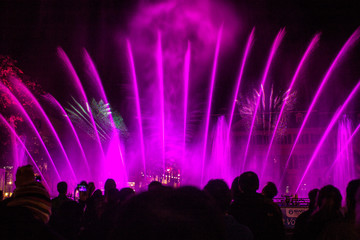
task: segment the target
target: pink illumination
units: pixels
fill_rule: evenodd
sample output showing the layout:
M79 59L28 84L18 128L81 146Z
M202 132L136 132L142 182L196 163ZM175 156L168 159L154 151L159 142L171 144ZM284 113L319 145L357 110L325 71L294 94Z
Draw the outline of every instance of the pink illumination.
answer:
M266 155L264 164L262 170L260 179L261 178L262 178L264 174L269 156L270 154L272 145L275 138L276 132L281 120L283 112L284 112L285 106L290 93L296 81L304 63L308 58L308 57L313 49L317 44L320 38L320 34L316 34L311 41L304 54L298 66L292 79L289 87L283 104L280 111L272 136ZM288 162L286 162L285 169L285 171L288 165Z
M145 156L144 137L142 123L142 118L140 104L140 100L136 74L134 61L132 51L131 45L129 40L127 40L127 47L130 65L131 69L131 73L133 82L133 87L135 96L136 104L137 117L138 121L140 137L140 142L141 152L143 167L144 174L146 174L146 165Z
M162 146L162 160L163 168L165 171L165 116L164 95L164 89L163 62L162 47L161 38L161 34L159 30L157 35L158 37L156 55L157 71L159 83L160 103L161 124Z
M215 54L212 71L211 77L211 81L209 97L207 111L206 118L206 122L204 136L204 142L202 159L201 170L201 188L203 185L204 169L205 165L206 151L208 135L208 131L210 119L210 114L211 108L212 98L214 87L216 71L218 58L222 33L223 28L222 24L218 33L217 41L216 45Z
M330 122L325 132L319 142L304 172L302 177L296 190L297 193L305 177L308 172L310 167L315 159L325 140L335 124L336 124L338 119L341 115L347 106L348 104L360 87L360 80L355 87L353 89L347 98L344 102L339 110L335 113Z
M254 126L257 113L260 104L261 96L263 93L263 87L265 84L270 67L274 56L285 34L285 29L281 29L277 35L273 43L267 62L264 73L262 78L261 87L259 93L255 110L253 114L253 117L251 126L248 138L244 156L242 168L242 173L245 169L245 165L251 138Z
M231 110L230 115L229 124L227 134L227 144L229 144L230 134L231 127L233 119L236 102L236 101L240 87L241 81L243 74L247 58L251 48L254 40L254 36L255 28L253 28L248 38L243 57L237 83L236 88L236 89L234 92Z
M23 148L31 160L37 171L40 175L43 180L44 180L45 186L49 191L50 189L50 188L46 180L42 174L35 161L25 145L21 139L17 134L15 130L6 120L3 116L3 115L0 114L0 119L6 126L9 129L12 134L17 140Z
M44 149L48 157L58 179L58 181L62 181L62 180L58 171L49 152L36 127L28 114L16 97L12 94L8 88L1 83L0 84L1 91L3 91L11 97L14 101L16 105L21 112L25 118L25 119L30 125L32 129L36 135Z
M18 80L14 78L13 81L14 82L16 87L28 97L30 98L33 103L40 112L51 131L57 142L58 146L59 146L68 166L74 181L73 184L75 185L78 181L78 180L75 173L71 163L64 148L58 135L50 120L38 101L30 91Z
M48 95L45 96L45 100L46 99L57 107L61 112L64 117L65 115L65 118L72 131L80 150L82 156L86 167L87 173L88 171L88 176L91 177L91 173L89 164L83 148L77 133L70 119L67 115L67 114L63 108L60 104L53 96L48 94Z
M336 66L348 50L356 43L360 36L360 28L359 28L354 31L354 32L349 38L343 46L334 60L329 68L318 89L313 99L305 117L295 140L292 148L289 155L287 162L289 162L294 150L297 143L300 137L302 132L311 112L314 107L317 100L324 86L331 75L331 74Z

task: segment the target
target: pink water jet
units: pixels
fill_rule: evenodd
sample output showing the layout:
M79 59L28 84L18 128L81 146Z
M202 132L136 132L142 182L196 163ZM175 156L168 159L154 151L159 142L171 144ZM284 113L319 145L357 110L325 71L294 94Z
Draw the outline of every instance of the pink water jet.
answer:
M339 122L337 142L337 154L341 161L334 161L335 167L333 173L333 184L340 189L343 196L346 196L346 190L347 185L351 180L355 179L354 158L353 150L351 144L348 144L349 140L351 140L351 121L345 117Z
M183 144L183 151L182 166L185 162L186 150L186 133L187 127L186 129L187 121L188 101L189 78L190 70L191 49L191 47L190 42L188 42L188 44L185 56L184 63L184 113L184 117Z
M146 168L145 153L144 140L144 136L142 124L142 118L140 102L139 91L138 87L136 74L134 61L130 42L127 38L127 47L131 72L132 79L136 106L137 117L139 129L139 133L141 153L143 168L144 174L146 174Z
M47 181L44 177L42 173L38 167L30 152L28 150L26 146L18 135L15 130L7 120L0 114L0 119L10 131L13 136L15 136L15 137L31 160L33 164L33 165L38 173L39 173L41 177L44 181L45 186L49 191L50 189L50 188ZM20 166L19 164L18 166ZM16 167L15 169L17 169Z
M326 130L320 140L305 170L299 182L296 192L298 192L301 185L304 179L321 148L325 140L331 131L334 126L337 122L338 119L342 114L345 109L352 99L359 89L360 87L360 80L355 87L353 89L344 102L341 106L339 110L335 113L326 129Z
M57 175L58 181L61 181L62 179L60 176L60 175L48 150L41 136L33 122L28 114L17 98L11 92L8 88L1 83L0 82L0 87L1 91L6 92L4 93L11 97L10 98L14 100L15 104L18 108L27 121L30 125L32 130L33 130L37 137L43 147L44 151L45 151L48 158L49 158L50 162L53 167L56 177Z
M79 78L67 55L66 54L62 49L63 48L58 47L57 51L58 55L64 63L67 68L68 71L74 81L77 88L80 92L84 102L88 109L87 109L89 113L92 126L97 140L97 144L102 156L102 164L105 160L105 154L101 142L97 128L94 118L88 104L89 102L87 98L86 94ZM104 174L103 178L107 178Z
M47 124L56 140L57 143L60 148L63 155L66 161L68 167L72 176L73 180L72 184L75 185L78 181L78 180L75 173L71 163L65 150L57 133L50 120L38 101L35 97L19 80L13 78L13 82L17 88L19 90L24 93L28 97L29 97L35 106L39 111Z
M217 120L216 124L213 129L212 133L210 137L211 154L208 161L207 166L207 179L221 179L225 180L230 185L233 179L238 173L233 174L233 170L231 166L230 149L229 142L227 142L227 135L228 125L224 116L220 116Z
M208 103L206 115L206 119L204 137L204 141L202 157L201 170L201 181L200 186L202 187L203 185L204 171L206 155L207 142L208 136L208 132L210 120L210 116L212 99L214 88L215 78L219 52L220 48L221 38L223 29L223 25L219 29L216 45L215 53L212 71L211 75L211 79L210 86Z
M161 133L162 139L161 137L162 143L162 165L164 172L166 168L165 165L165 136L165 113L164 92L164 78L163 59L162 46L161 35L160 31L158 31L157 38L156 60L157 66L157 73L159 84L160 107L161 129Z
M285 34L285 29L281 29L277 35L273 43L266 65L263 75L262 80L260 85L261 87L259 91L259 95L257 99L256 107L253 114L253 118L250 129L246 147L243 160L241 171L242 173L245 169L245 165L250 144L252 134L254 127L256 117L260 102L261 98L261 96L263 93L263 87L265 84L270 67L275 54Z
M48 94L49 95L44 96L46 100L55 105L56 107L61 113L65 118L66 121L71 129L74 136L76 140L76 142L80 150L82 157L83 158L87 173L88 173L88 177L91 177L91 172L89 164L87 158L80 140L78 135L70 119L64 109L61 105L52 95Z
M308 58L309 57L311 52L317 44L320 38L320 34L316 34L311 41L304 54L301 59L299 64L292 79L289 87L287 91L285 99L280 111L277 122L276 123L269 145L266 155L264 163L261 174L261 179L263 176L267 166L267 162L270 154L272 145L274 141L278 127L280 123L289 95L295 83L298 78L298 76L305 62ZM286 162L285 166L285 170L287 168L288 162ZM283 180L280 180L280 185L282 181Z
M345 144L343 142L341 146L341 151L337 153L335 159L332 164L327 171L325 175L328 175L338 163L339 160L340 162L341 157L346 150L347 152L348 147L349 147L353 140L353 139L359 131L360 129L360 124L358 124L358 125L351 135L352 136L348 137Z
M239 92L240 86L244 71L245 67L246 61L250 52L254 40L254 36L255 28L253 28L248 38L244 53L242 60L239 74L236 87L234 93L232 101L230 115L228 128L227 135L227 139L226 141L229 145L231 127L233 119L236 103L237 97Z
M112 174L107 174L107 176L112 178L121 182L121 186L127 186L128 181L124 159L123 152L120 141L120 137L116 128L111 111L109 115L113 133L113 138L111 141L110 148L116 148L109 151L105 160L104 164L104 168L106 173L112 172ZM85 48L83 51L84 58L87 68L88 74L95 83L100 93L101 97L104 101L107 106L109 103L99 75L96 69L95 65L92 60ZM124 177L121 181L118 176L122 176ZM117 164L119 158L122 164ZM119 172L123 174L119 175ZM115 146L113 145L115 142Z
M359 28L354 31L354 32L349 38L343 46L332 63L322 81L311 103L303 120L302 124L295 140L292 148L289 155L287 162L289 162L298 141L299 141L301 134L310 115L322 91L326 83L330 77L333 71L343 57L355 44L359 38L360 36L360 28Z

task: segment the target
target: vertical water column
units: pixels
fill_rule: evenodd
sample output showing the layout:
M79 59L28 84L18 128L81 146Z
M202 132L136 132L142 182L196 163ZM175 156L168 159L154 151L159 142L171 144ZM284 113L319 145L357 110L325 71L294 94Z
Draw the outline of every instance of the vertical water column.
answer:
M141 153L142 161L143 166L144 176L146 176L146 165L145 156L144 137L142 123L142 117L140 103L139 91L137 81L134 59L133 57L131 45L129 40L127 40L127 48L129 57L129 61L131 70L131 74L133 82L133 86L135 98L137 116L139 131Z
M246 61L250 52L250 50L254 40L254 36L255 28L253 28L248 38L244 53L242 60L239 74L236 87L234 92L233 99L232 97L231 109L229 121L227 133L227 137L226 144L227 145L230 147L231 147L230 142L230 135L231 127L234 115L235 108L236 102L237 97L239 92L241 82L245 67Z
M339 155L339 160L335 163L333 176L334 180L333 184L341 190L344 197L346 195L344 190L345 190L347 185L349 181L353 180L355 178L354 163L354 158L352 144L347 144L347 143L351 136L351 122L348 118L344 117L343 119L339 121L337 140L337 155Z
M206 167L208 175L208 179L215 179L219 178L225 180L230 185L233 178L231 174L230 150L228 143L226 145L227 139L227 135L228 125L226 121L224 116L220 116L218 119L213 131L211 145L211 152L210 161Z
M165 171L165 113L164 92L164 79L163 64L162 47L161 38L161 34L159 30L158 32L157 46L156 53L157 72L158 76L159 86L160 106L161 126L161 131L162 151L161 155L162 157L162 170Z
M184 60L184 114L183 112L184 116L183 137L183 148L182 153L183 151L182 162L182 166L185 162L186 152L186 133L187 127L186 129L187 121L188 101L188 93L189 83L190 63L190 57L191 57L190 53L191 45L190 47L190 42L188 42L188 45Z

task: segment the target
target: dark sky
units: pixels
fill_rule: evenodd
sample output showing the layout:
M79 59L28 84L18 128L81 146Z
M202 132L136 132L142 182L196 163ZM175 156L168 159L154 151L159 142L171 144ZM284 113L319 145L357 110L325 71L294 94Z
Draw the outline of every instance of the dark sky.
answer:
M92 55L102 78L110 99L127 89L118 81L128 73L126 67L119 64L118 51L112 45L115 29L126 34L129 20L136 9L139 1L125 0L78 0L74 1L54 0L1 0L0 5L0 54L10 56L17 61L20 68L28 75L35 79L49 92L60 99L66 92L67 83L64 79L63 70L56 55L56 46L62 46L72 60L75 66L80 68L81 48L85 47ZM239 37L239 44L229 56L220 56L219 75L225 79L223 86L218 86L214 98L219 100L231 90L237 75L240 61L246 39L252 28L256 26L256 37L250 64L245 76L250 82L244 82L241 92L245 93L258 84L252 79L259 79L271 44L280 28L285 27L287 33L283 43L279 50L275 65L272 69L271 77L275 83L275 88L280 91L285 89L304 50L314 34L322 32L321 41L308 64L301 82L298 86L299 98L299 109L304 109L310 102L322 77L344 42L360 24L360 5L359 1L293 0L254 0L228 1L245 27ZM339 99L343 99L360 77L360 46L356 46L348 55L329 82L324 98L319 101L320 108L325 111L333 111L339 104ZM220 111L224 106L218 104L215 111ZM359 103L359 97L355 100Z

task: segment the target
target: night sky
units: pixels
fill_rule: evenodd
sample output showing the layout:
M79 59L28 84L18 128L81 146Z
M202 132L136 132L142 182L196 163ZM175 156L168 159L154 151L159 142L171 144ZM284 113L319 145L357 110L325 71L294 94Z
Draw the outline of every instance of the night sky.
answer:
M124 49L115 45L115 39L119 33L124 36L130 31L129 22L137 9L140 1L100 0L55 1L41 0L1 0L0 5L0 54L8 55L17 61L20 68L29 76L39 82L45 90L64 103L68 85L64 71L56 54L56 47L61 46L68 54L76 68L81 68L81 50L84 46L92 56L101 76L106 91L113 106L121 110L126 107L126 99L119 99L119 94L124 94L129 86L121 80L128 76L128 68L124 61ZM276 90L280 92L285 90L303 53L314 34L322 32L320 44L311 57L299 83L296 87L298 94L298 110L306 109L328 67L345 41L360 24L360 2L353 1L298 0L294 1L274 0L256 0L234 1L221 1L230 7L239 19L241 29L234 37L239 44L233 47L230 54L220 54L218 74L223 80L221 84L217 83L214 95L214 113L221 113L227 105L220 100L230 93L237 77L246 39L252 28L256 27L254 46L249 61L240 94L244 94L253 88L257 88L271 43L279 30L285 26L286 35L272 66L270 76ZM327 86L317 108L323 111L334 111L345 98L360 77L360 42L348 55L334 73ZM359 96L348 111L356 110L360 102ZM155 3L160 1L147 1Z

